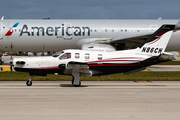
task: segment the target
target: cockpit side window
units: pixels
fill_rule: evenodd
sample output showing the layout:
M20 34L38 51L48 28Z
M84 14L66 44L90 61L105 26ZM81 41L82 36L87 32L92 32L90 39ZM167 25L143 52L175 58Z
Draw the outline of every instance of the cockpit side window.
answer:
M64 53L63 55L58 58L61 60L66 59L70 59L71 57L71 53Z

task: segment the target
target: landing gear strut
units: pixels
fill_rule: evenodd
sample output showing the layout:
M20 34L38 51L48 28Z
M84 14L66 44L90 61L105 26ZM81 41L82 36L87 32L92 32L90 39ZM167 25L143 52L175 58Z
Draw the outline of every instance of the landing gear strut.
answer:
M31 77L29 79L26 83L27 86L31 86L32 85L32 81L31 80L33 76L29 76Z
M80 79L79 75L80 77L79 73L72 73L72 85L76 87L82 86L81 85Z

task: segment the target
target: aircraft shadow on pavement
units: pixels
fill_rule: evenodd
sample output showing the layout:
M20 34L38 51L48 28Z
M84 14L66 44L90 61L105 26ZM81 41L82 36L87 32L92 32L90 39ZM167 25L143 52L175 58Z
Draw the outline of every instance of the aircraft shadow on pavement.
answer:
M61 87L75 87L71 84L60 84ZM86 85L82 85L79 87L89 87Z
M114 87L127 86L131 87L136 86L154 86L154 87L158 86L156 87L161 86L167 86L165 85L82 85L79 87L99 87L97 86L102 87L111 87L109 86ZM71 84L60 84L61 87L75 87Z

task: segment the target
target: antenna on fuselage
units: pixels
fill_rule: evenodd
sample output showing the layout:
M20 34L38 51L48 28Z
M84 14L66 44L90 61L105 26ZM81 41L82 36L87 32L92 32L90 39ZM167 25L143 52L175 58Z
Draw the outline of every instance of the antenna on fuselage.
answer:
M2 16L1 20L4 20L4 16Z

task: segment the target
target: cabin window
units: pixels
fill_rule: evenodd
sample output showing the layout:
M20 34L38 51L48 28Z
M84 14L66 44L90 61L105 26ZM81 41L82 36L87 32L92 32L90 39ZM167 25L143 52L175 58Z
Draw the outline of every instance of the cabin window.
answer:
M95 33L97 31L95 28Z
M85 59L89 59L90 57L89 53L85 53Z
M105 32L107 32L107 29L105 29Z
M112 29L112 32L114 32L114 29Z
M102 60L102 54L98 54L98 58L97 56L98 60Z
M80 58L80 54L79 53L75 53L75 58L78 59Z
M58 58L61 60L66 59L70 59L71 57L71 53L64 53L63 55Z

